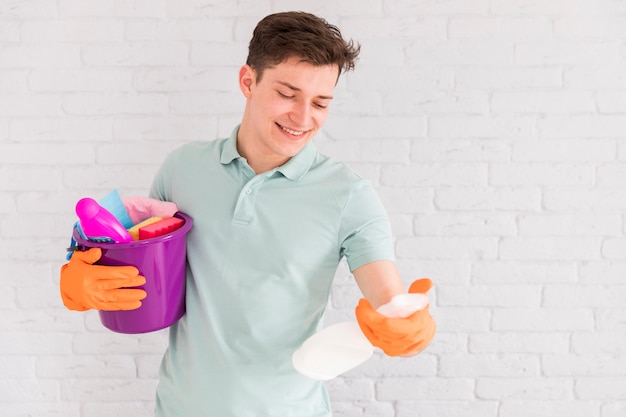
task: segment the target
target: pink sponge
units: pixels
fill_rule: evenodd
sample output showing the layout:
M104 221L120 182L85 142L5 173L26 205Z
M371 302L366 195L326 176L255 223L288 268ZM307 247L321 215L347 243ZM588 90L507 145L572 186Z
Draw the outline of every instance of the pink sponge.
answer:
M138 234L140 240L153 238L164 235L172 232L178 229L184 224L184 220L176 217L169 217L162 220L145 226L140 228Z

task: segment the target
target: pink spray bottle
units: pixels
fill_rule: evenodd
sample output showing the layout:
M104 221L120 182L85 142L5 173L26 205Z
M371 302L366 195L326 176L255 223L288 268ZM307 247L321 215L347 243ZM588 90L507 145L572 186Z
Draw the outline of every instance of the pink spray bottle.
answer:
M80 225L83 232L88 238L109 238L118 243L124 243L133 241L132 237L124 227L113 214L101 206L93 198L83 198L76 203L76 213L80 220Z

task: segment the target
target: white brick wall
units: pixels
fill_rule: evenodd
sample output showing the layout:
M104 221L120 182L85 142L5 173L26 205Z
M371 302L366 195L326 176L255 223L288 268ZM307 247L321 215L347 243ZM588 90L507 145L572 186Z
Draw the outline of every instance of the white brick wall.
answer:
M250 32L259 18L275 10L302 9L322 14L364 45L357 71L341 79L333 111L317 147L346 162L375 184L392 217L399 265L407 284L421 276L432 276L436 285L431 298L439 332L430 349L411 361L376 355L371 361L328 383L337 417L624 417L626 413L626 190L626 3L622 0L356 0L333 2L275 0L271 2L203 0L0 0L0 283L0 415L50 417L152 416L159 360L167 341L165 332L134 336L116 334L103 329L95 312L77 313L64 310L58 295L58 272L69 240L73 203L82 196L101 196L116 187L124 194L145 194L155 170L167 152L184 141L227 135L238 120L244 102L235 85L237 70L245 58ZM344 265L339 269L327 321L349 320L359 294Z

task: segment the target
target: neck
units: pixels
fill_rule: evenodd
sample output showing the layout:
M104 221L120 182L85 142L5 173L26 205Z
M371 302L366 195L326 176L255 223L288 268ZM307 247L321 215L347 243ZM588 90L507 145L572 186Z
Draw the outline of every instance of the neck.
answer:
M256 146L254 141L249 139L254 133L249 132L243 122L239 130L236 143L238 152L242 157L246 159L248 164L257 175L274 169L286 163L289 159L281 156L272 154L266 150Z

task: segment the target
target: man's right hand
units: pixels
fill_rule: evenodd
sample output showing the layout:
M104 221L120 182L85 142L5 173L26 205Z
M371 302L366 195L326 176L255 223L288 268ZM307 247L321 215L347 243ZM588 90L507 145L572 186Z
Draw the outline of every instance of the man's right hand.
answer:
M113 266L93 265L101 256L101 249L93 248L86 251L75 251L68 263L62 266L60 273L60 285L61 295L64 305L71 310L83 311L91 309L104 310L132 310L141 307L141 302L147 295L144 290L132 287L142 286L146 282L145 277L139 275L138 269L132 266Z

